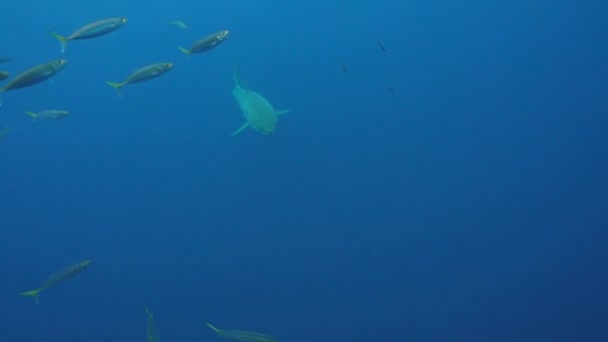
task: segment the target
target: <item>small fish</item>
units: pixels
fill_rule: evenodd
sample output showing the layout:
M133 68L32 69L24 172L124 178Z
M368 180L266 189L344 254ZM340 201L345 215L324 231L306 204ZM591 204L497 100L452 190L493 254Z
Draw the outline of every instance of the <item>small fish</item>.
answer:
M382 43L379 41L377 43L381 50L385 53L386 53L386 50Z
M122 27L128 22L127 18L121 17L116 18L103 19L88 24L80 28L68 36L62 36L54 32L50 32L51 35L58 39L61 43L61 52L64 54L68 41L94 38L105 35Z
M344 73L348 74L348 70L346 66L344 66L346 65L342 63L340 64L342 69Z
M0 88L0 92L12 90L31 86L41 82L50 78L62 70L63 70L67 62L65 59L60 59L36 66L18 75L2 88Z
M10 127L8 125L4 125L6 126L1 130L0 131L0 142L4 140L5 136L10 132Z
M87 259L76 264L70 266L50 276L44 284L40 288L33 290L23 292L19 293L20 296L29 297L34 297L36 304L40 301L38 299L40 292L59 284L72 279L88 268L93 261Z
M0 81L4 80L10 77L10 73L5 71L0 71Z
M11 57L7 56L0 56L0 64L6 63L11 61L12 59Z
M146 329L147 333L147 341L150 342L160 342L160 338L159 338L157 333L154 319L153 314L146 306L145 309L147 316L147 325Z
M393 95L394 95L394 91L392 87L389 85L388 87L388 91Z
M245 342L277 342L277 339L273 337L259 333L251 331L227 330L221 330L206 322L206 325L218 334L219 336L224 337L238 341Z
M223 42L228 38L230 33L229 30L224 30L212 34L206 37L201 39L194 42L190 49L186 49L181 46L177 48L182 52L187 55L205 52L217 46Z
M107 82L105 83L117 89L119 96L123 96L121 91L124 86L130 84L142 82L156 78L164 74L173 68L174 64L170 62L153 64L152 64L139 69L134 72L124 81L119 83L115 82Z
M187 29L187 25L184 22L180 21L170 21L169 24L174 25L178 27L183 29Z
M25 111L25 113L32 117L35 122L38 118L47 119L61 119L67 117L69 114L69 112L64 110L44 110L44 111L37 112L39 113L29 111Z

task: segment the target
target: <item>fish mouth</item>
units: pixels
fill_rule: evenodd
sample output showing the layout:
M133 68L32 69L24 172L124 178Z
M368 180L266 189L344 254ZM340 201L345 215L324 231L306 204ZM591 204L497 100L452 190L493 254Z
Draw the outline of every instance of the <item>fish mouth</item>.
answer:
M167 63L166 66L167 69L169 69L173 68L174 64L172 63Z

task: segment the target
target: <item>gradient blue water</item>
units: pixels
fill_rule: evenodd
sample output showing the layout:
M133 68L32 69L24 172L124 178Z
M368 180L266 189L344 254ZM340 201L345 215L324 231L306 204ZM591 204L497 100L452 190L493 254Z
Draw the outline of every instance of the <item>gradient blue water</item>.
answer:
M607 252L608 182L606 80L608 5L602 2L532 1L258 1L203 2L188 0L146 2L5 0L0 21L0 54L12 54L14 61L0 66L14 73L61 56L59 43L45 32L52 27L63 35L92 20L115 16L129 17L127 27L97 40L69 42L65 56L70 64L51 82L1 95L0 125L11 124L12 131L0 145L0 216L1 222L0 255L1 341L145 341L145 304L154 312L160 335L166 341L220 341L202 322L208 321L225 329L250 329L274 335L285 341L605 341L608 337ZM280 118L277 133L266 138L250 129L231 139L228 135L244 122L231 93L232 73L238 63L248 85L268 98L276 107L294 109ZM82 276L42 294L38 305L16 293L38 286L48 274L87 257L95 262ZM125 88L122 99L104 81L119 81L139 66L162 61L175 61L175 69L161 78ZM187 59L176 48L221 29L231 29L231 39L215 50ZM64 108L72 115L63 121L33 123L22 111ZM166 23L183 19L190 27L183 31Z

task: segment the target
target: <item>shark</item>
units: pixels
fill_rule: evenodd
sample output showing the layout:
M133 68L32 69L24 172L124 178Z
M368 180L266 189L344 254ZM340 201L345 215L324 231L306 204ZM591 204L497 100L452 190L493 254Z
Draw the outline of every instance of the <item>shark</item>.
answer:
M268 100L260 94L243 85L239 77L239 70L238 66L235 70L233 78L235 83L232 94L238 103L246 120L244 124L231 134L231 136L236 136L244 130L249 127L264 135L269 135L275 132L277 126L278 116L292 111L290 109L280 110L276 110Z

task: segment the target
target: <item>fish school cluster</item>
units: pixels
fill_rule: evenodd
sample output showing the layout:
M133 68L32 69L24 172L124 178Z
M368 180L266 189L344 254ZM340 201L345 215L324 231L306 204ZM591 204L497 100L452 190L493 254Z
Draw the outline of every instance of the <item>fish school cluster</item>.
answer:
M231 134L233 136L250 127L264 135L272 134L276 129L278 116L291 110L275 110L269 101L260 94L242 86L238 74L238 70L235 70L234 79L235 85L232 92L242 111L246 122ZM62 71L69 62L65 59L59 59L29 68L8 81L11 76L9 72L0 70L0 81L8 80L6 85L0 88L0 94L11 91L32 86L49 79ZM85 25L69 35L63 36L54 32L50 34L61 42L61 53L65 52L67 45L70 41L91 39L105 35L120 29L128 22L127 18L119 17L99 20ZM118 91L118 95L122 97L122 90L125 86L151 80L161 76L174 68L173 62L162 62L144 66L134 71L121 82L105 82ZM190 48L178 47L180 51L187 55L204 53L218 46L229 38L230 31L222 30L195 41ZM65 110L50 109L37 112L27 111L24 112L35 119L54 119L65 118L70 113ZM0 142L8 133L11 127L5 126L0 132ZM188 26L180 21L171 21L170 24L184 29ZM11 62L9 57L0 57L0 64Z
M277 116L291 110L277 110L260 94L242 86L236 69L234 76L235 85L232 93L242 110L246 122L231 134L235 136L249 126L264 135L272 134L276 128ZM0 81L9 80L4 86L0 88L0 93L11 91L32 86L49 79L64 69L68 63L66 59L59 59L35 66L21 73L10 79L11 75L5 71L0 71ZM117 30L124 26L127 22L127 18L111 18L96 21L86 25L67 36L63 36L56 33L50 33L61 42L61 51L65 52L67 44L73 40L83 40L102 36ZM37 288L19 293L22 297L32 297L37 304L40 293L76 277L90 267L92 260L84 260L53 274ZM116 88L119 94L124 86L146 81L162 76L173 68L173 63L165 62L144 66L134 72L121 82L106 82L110 86ZM220 336L241 342L276 342L276 338L256 332L240 330L225 330L219 329L209 323L205 323L209 328ZM218 46L228 38L229 30L224 30L209 35L199 40L195 41L189 49L179 47L180 51L188 55L206 52ZM68 111L64 110L50 109L37 112L26 111L25 113L35 119L58 119L68 117ZM160 341L156 329L153 314L145 307L147 318L147 337L149 342ZM0 130L0 141L6 136L10 129L6 127ZM187 27L183 22L175 21L169 23L182 28ZM11 61L10 57L0 57L0 65Z
M26 291L19 294L20 296L31 297L38 303L38 297L41 292L66 281L74 278L80 274L90 266L92 261L87 259L73 265L71 265L60 271L50 276L41 286L34 290ZM276 342L279 340L274 337L256 332L252 331L238 330L225 330L219 329L207 322L205 324L213 331L222 337L243 342ZM147 324L146 329L148 342L157 342L161 341L158 335L153 314L146 306L145 311L147 315Z

